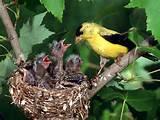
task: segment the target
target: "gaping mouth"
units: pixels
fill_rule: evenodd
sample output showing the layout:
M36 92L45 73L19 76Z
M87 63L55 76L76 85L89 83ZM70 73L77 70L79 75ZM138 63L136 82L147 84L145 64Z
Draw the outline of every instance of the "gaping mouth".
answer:
M64 44L63 43L64 47L68 48L71 44Z
M66 40L62 40L61 43L61 45L65 48L67 48L72 45L70 44L65 44L64 41Z
M43 58L43 62L47 64L50 64L51 62L51 61L48 57L48 55L47 55Z

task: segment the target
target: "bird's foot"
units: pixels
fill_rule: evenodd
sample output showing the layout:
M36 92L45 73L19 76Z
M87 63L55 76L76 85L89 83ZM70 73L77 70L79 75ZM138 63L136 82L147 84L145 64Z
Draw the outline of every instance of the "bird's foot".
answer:
M121 54L114 60L116 64L120 67L122 67L122 65L120 63L121 59L124 55L125 54Z
M100 68L97 74L97 76L100 75L101 72L106 64L109 60L110 59L107 59L101 56L100 59Z

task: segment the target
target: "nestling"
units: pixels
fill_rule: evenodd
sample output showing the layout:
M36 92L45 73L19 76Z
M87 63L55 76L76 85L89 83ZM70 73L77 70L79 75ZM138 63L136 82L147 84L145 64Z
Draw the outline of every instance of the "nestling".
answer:
M49 72L52 77L56 80L60 80L64 74L63 65L63 58L64 54L68 48L71 44L66 44L65 45L64 40L62 40L58 42L57 41L53 41L51 49L51 54L53 58L54 58L56 63L51 64L49 68Z
M48 55L43 54L45 53L40 53L42 54L37 55L35 61L34 62L33 69L35 73L35 75L37 79L41 79L45 74L46 72L47 74L47 69L51 63L50 58L49 60Z
M71 55L67 58L67 59L65 67L66 74L64 78L64 80L70 82L80 84L82 84L80 83L86 80L86 76L80 71L80 66L81 68L82 61L79 55L73 55L75 54Z
M80 69L82 62L82 61L79 55L72 54L74 55L70 55L67 59L65 67L66 72L71 73L76 73L80 72L81 67Z

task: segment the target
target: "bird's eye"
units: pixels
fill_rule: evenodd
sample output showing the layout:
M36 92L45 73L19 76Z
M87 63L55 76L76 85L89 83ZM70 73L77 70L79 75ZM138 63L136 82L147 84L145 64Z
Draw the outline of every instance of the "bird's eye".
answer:
M80 59L78 58L76 58L76 62L79 63L80 63Z
M61 44L57 44L56 47L56 48L61 49Z
M41 60L37 60L36 63L39 64L41 63Z

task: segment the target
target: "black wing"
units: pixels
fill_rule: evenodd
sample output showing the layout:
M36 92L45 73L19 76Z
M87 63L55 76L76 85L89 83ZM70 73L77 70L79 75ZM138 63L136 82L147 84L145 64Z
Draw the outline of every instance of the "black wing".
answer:
M119 44L123 46L125 46L130 50L136 47L136 45L130 40L128 38L127 34L112 34L114 35L109 35L101 36L104 38L108 41L114 44Z

